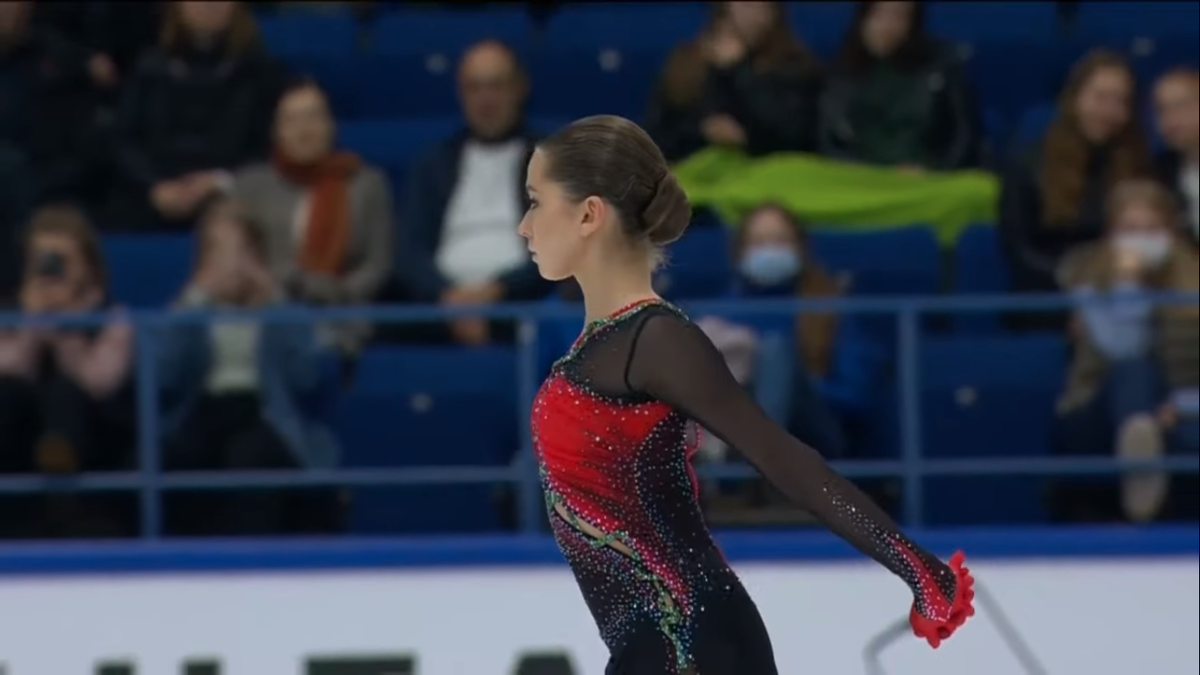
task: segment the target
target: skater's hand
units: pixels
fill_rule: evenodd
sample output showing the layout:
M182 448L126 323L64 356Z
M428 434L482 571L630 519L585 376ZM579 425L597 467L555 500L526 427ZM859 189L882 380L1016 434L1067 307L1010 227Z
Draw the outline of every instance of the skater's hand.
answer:
M954 598L947 598L934 588L931 592L936 593L937 597L926 598L924 604L915 600L910 613L910 623L916 636L927 641L932 648L937 649L942 642L954 634L975 611L973 606L974 592L974 580L965 564L965 555L960 550L950 559L949 566L956 576L956 589Z

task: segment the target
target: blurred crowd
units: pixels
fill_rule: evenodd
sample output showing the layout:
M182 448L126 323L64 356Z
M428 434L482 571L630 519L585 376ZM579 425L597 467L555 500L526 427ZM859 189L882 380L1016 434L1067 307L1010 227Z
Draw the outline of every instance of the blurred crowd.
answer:
M455 65L463 128L428 145L398 183L391 172L340 146L328 84L275 58L260 39L254 5L224 1L40 3L0 0L0 300L31 318L25 325L0 325L0 476L127 470L136 467L135 337L110 286L103 237L195 233L193 267L171 306L178 311L301 304L319 306L406 303L458 306L520 301L573 302L577 291L541 280L515 230L525 208L524 171L540 132L525 113L535 82L514 45L487 38L463 51ZM719 147L757 159L798 152L912 178L985 170L1000 181L994 229L1012 293L1057 292L1110 298L1077 311L1006 315L1004 330L1061 334L1070 352L1052 444L1061 455L1145 458L1197 453L1200 380L1200 312L1195 304L1153 307L1141 295L1147 290L1195 293L1200 285L1197 253L1200 89L1194 59L1139 82L1125 54L1101 49L1086 52L1065 77L1052 119L1033 142L998 148L988 137L973 83L952 36L926 30L924 2L860 2L834 59L821 59L788 27L786 2L719 2L699 35L670 52L641 121L673 162ZM321 411L355 383L360 355L381 345L454 345L475 349L514 341L512 324L460 317L444 324L296 326L246 321L164 328L156 353L161 397L161 466L168 471L331 468L342 463L339 439ZM832 458L854 458L872 390L891 386L884 351L871 326L850 316L807 313L763 318L696 317L735 371L775 419ZM810 244L816 227L786 204L758 203L732 224L698 211L695 227L729 227L732 272L718 298L835 298L856 292L854 279L823 260ZM240 491L173 495L166 501L166 530L174 536L336 531L345 496L338 490ZM1136 481L1061 482L1052 492L1052 516L1074 521L1197 519L1196 479L1151 475ZM129 536L136 532L132 497L53 494L0 498L0 536ZM97 328L46 327L35 320L40 313L107 312L112 319ZM388 3L274 3L260 11L324 12L324 5L350 4L363 15L389 11ZM771 501L714 484L713 500L760 506ZM733 461L718 441L705 444L706 461ZM556 9L553 3L530 10L537 22Z

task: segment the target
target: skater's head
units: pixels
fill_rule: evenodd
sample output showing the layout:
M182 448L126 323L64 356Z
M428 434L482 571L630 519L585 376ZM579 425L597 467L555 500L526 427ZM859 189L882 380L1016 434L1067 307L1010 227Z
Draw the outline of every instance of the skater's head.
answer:
M529 208L519 227L544 278L560 281L583 271L642 265L648 273L660 261L662 248L681 237L691 219L691 206L658 147L643 129L628 120L615 116L595 116L576 121L539 144L529 164L527 184Z

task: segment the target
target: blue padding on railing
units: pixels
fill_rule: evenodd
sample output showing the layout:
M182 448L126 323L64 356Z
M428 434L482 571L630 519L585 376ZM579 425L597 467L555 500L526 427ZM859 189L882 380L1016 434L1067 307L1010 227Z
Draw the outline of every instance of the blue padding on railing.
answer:
M447 567L537 566L562 564L562 555L552 540L543 536L488 537L393 540L329 540L298 542L207 542L124 544L19 545L0 548L0 575L80 575L299 571ZM972 559L989 558L1137 557L1194 556L1200 553L1200 531L1195 527L1149 527L969 529L912 533L917 541L943 555L962 548ZM862 559L861 555L837 538L821 530L784 533L724 533L717 538L730 561L742 563L813 562Z

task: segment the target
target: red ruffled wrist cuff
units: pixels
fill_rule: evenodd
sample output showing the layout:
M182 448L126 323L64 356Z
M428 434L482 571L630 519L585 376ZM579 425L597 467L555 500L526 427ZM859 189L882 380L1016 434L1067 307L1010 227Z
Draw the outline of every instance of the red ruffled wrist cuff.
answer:
M965 555L960 551L954 554L949 562L949 567L954 571L957 582L954 599L948 599L951 608L947 618L943 620L931 619L920 614L915 604L910 613L910 621L915 635L927 641L935 650L975 613L973 602L975 593L973 588L974 580L965 564Z

